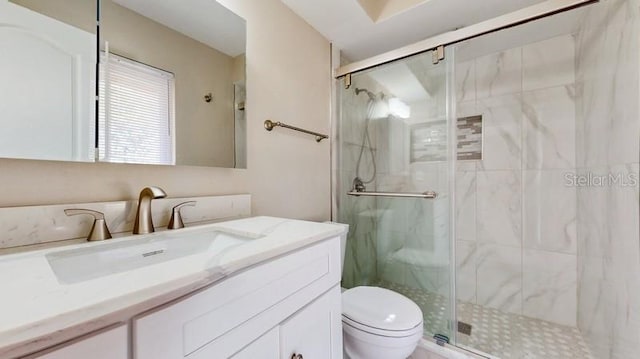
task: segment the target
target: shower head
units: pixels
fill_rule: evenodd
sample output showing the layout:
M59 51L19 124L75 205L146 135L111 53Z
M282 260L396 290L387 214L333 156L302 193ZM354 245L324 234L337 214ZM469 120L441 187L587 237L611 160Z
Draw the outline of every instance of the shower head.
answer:
M358 95L363 92L364 92L369 96L370 100L374 101L377 100L378 96L372 92L366 89L362 88L355 88L355 92L357 96Z

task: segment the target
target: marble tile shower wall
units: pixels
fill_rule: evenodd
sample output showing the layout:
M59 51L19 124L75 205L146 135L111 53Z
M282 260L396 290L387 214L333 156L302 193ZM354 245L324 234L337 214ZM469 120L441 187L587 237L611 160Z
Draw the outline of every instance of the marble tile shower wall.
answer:
M577 188L578 268L578 326L597 359L616 359L637 358L640 350L640 223L638 183L632 181L639 176L640 139L640 0L606 0L590 7L578 33L576 81L579 89L577 107L577 166L579 175L595 178L599 176L620 175L623 182L601 184L596 182Z
M457 162L456 195L457 284L458 299L514 313L575 327L577 299L576 189L565 185L565 174L575 172L575 131L576 121L575 98L575 38L570 34L485 56L456 65L456 85L459 117L483 114L483 159L478 161L461 161Z

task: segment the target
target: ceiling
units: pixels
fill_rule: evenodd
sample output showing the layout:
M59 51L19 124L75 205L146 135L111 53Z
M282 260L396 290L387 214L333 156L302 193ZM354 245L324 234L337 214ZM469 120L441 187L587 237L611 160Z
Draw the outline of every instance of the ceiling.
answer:
M408 0L280 0L338 47L346 58L352 61L359 61L430 37L445 32L470 25L529 6L545 1L542 0ZM372 7L371 1L381 3L377 8ZM384 11L385 7L394 11Z
M245 52L246 31L245 20L213 0L113 0L118 4L177 31L212 47L230 56L235 57Z
M526 7L545 1L543 0L338 0L282 0L339 48L349 61L358 61L461 27L470 25ZM463 62L489 54L522 46L557 36L574 34L577 30L587 8L581 8L564 12L462 42L456 46L455 62ZM442 91L445 84L444 68L432 66L431 56L413 57L404 61L397 61L367 73L386 92L415 108L427 99ZM392 1L410 5L409 9L390 15L389 7L385 7Z

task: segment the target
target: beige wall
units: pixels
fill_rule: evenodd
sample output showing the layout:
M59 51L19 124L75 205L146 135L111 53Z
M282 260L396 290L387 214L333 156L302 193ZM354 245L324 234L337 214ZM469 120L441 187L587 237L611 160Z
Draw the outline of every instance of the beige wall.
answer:
M246 73L245 75L246 63L246 57L243 53L243 55L236 56L233 60L232 69L232 79L233 83L245 81Z
M61 0L52 1L32 0L8 0L12 2L40 13L68 24L72 24L81 29L94 34L96 33L96 5L97 1L89 0L63 0L65 5L61 7Z
M241 193L253 193L253 214L319 220L330 219L330 197L329 140L319 144L311 137L279 129L269 133L261 127L264 120L270 118L323 132L329 132L330 105L330 49L328 41L278 0L219 0L247 20L247 65L248 170L241 170L217 168L71 163L18 160L0 160L0 206L11 206L129 199L136 198L140 189L148 184L162 186L171 197Z

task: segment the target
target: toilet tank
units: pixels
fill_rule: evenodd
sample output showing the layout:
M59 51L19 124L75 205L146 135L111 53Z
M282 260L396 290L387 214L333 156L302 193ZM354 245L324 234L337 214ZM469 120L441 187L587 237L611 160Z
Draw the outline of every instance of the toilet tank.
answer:
M344 268L344 264L346 249L347 238L349 229L349 225L341 223L328 221L324 223L328 223L345 227L343 232L340 236L341 246L341 272Z

